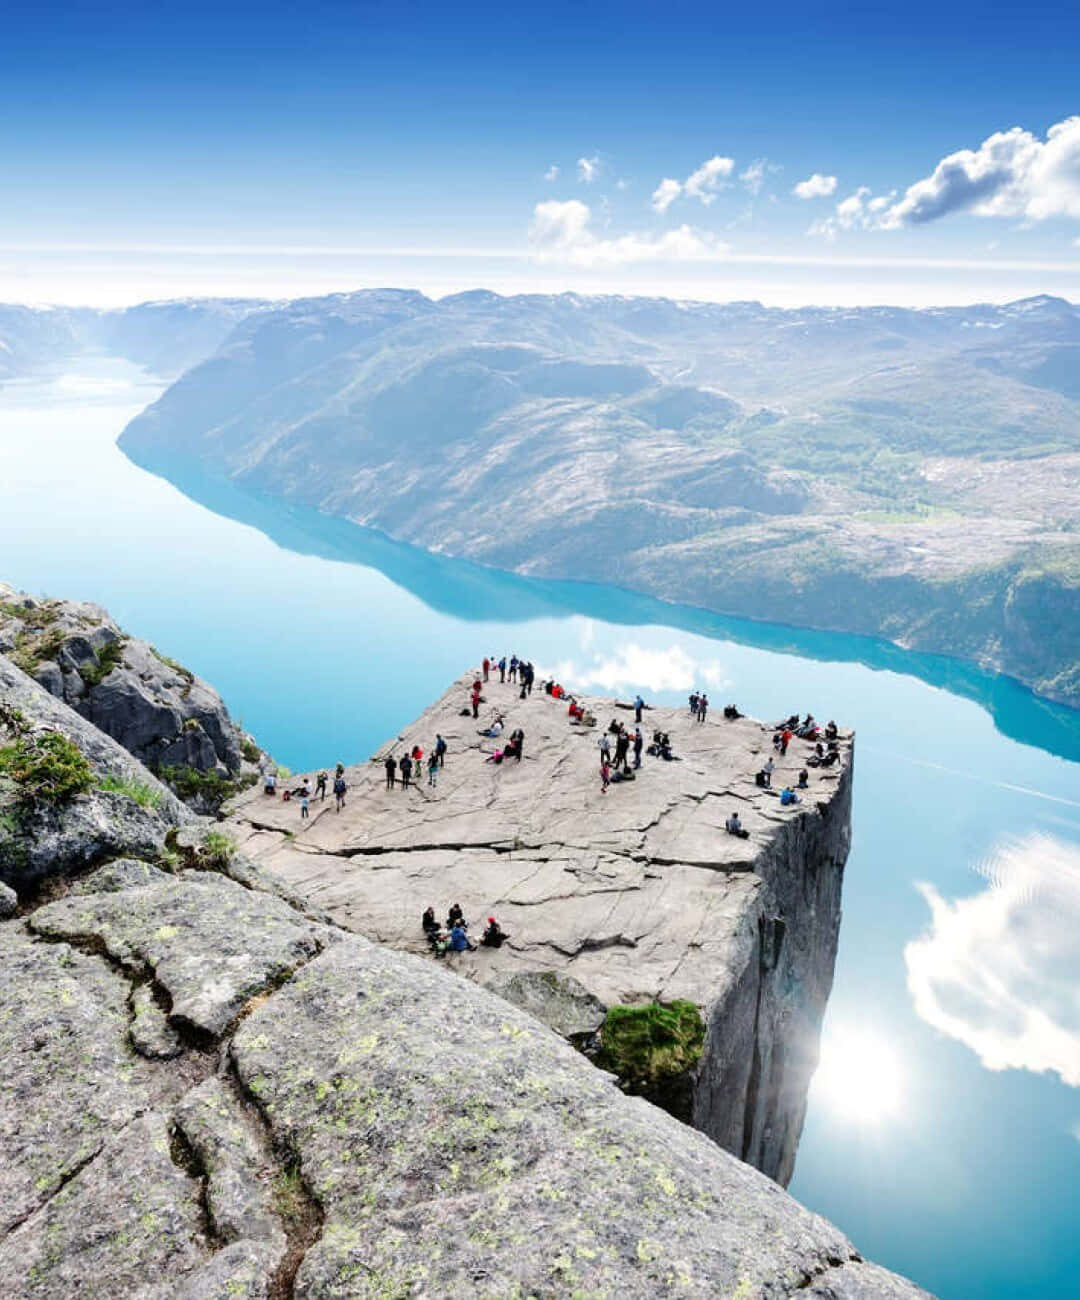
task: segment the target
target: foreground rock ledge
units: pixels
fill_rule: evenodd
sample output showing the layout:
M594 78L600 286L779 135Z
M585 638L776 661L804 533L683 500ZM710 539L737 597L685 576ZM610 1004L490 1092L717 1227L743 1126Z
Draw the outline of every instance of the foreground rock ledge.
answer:
M733 1153L785 1184L791 1175L836 954L843 868L850 842L852 737L842 732L840 764L810 771L810 788L794 808L782 808L776 793L786 781L794 782L813 746L797 739L777 765L771 792L756 787L753 776L772 752L772 728L750 719L725 720L719 710L700 725L684 710L648 710L642 726L647 739L657 727L670 733L679 763L646 757L636 780L600 792L597 740L612 718L633 719L609 700L590 699L597 727L571 725L566 704L537 690L524 702L512 683L487 682L478 722L460 715L468 700L469 674L368 764L349 769L346 809L336 813L331 799L313 804L311 821L301 822L299 806L252 791L233 805L230 830L242 849L343 925L396 949L426 952L419 917L429 903L441 917L459 901L476 933L491 911L511 935L509 944L450 959L457 972L514 997L514 977L536 971L571 976L605 1005L686 998L702 1008L708 1032L701 1062L682 1088L672 1089L671 1108ZM450 748L436 788L386 789L381 757L419 745L428 753L438 731ZM484 761L499 743L477 735L497 710L526 734L524 759L496 765ZM750 839L727 836L724 819L737 809ZM562 1030L563 1007L554 1005L548 1023Z
M33 820L22 830L43 855L35 875L23 875L17 838L0 857L0 877L18 890L17 911L0 920L0 1291L5 1300L267 1300L372 1297L610 1298L703 1297L913 1300L925 1292L861 1258L843 1234L703 1136L639 1099L627 1097L567 1043L525 1012L431 963L389 951L323 921L249 862L166 847L166 818L140 824L149 841L141 861L117 851L135 840L124 823L145 810L122 795L99 805L84 794L51 810L57 833L44 892L45 842ZM114 770L117 747L0 657L0 701L79 743L98 773ZM175 805L187 825L170 842L180 847L212 829ZM97 830L82 843L90 805Z

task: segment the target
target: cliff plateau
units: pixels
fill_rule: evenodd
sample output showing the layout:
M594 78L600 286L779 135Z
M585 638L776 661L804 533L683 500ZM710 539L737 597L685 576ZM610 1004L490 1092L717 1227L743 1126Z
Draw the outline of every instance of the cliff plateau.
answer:
M727 720L717 709L700 724L685 710L649 709L642 733L668 732L676 760L645 756L635 779L601 789L597 741L614 715L632 723L633 716L604 699L577 697L599 723L594 729L572 721L567 704L537 688L524 700L514 683L487 682L479 720L471 718L469 673L369 763L348 769L346 806L338 813L332 796L302 821L299 805L252 789L230 804L229 831L243 852L339 923L402 951L427 951L420 915L429 904L442 916L458 901L477 936L491 911L511 936L505 945L449 958L460 973L532 1008L579 1041L601 1025L604 1008L687 1002L699 1007L705 1024L704 1050L692 1069L644 1090L735 1154L785 1184L791 1175L835 961L844 863L849 849L853 738L843 732L837 764L811 770L800 804L780 807L780 786L795 783L814 745L797 739L777 762L771 790L755 785L755 775L772 754L772 728L749 719ZM428 755L438 733L448 742L448 756L433 788L425 774L408 789L387 789L382 759L420 747ZM489 761L505 741L480 735L498 717L504 718L504 737L520 727L526 733L523 760ZM725 818L737 810L749 838L727 835Z
M902 1300L926 1293L860 1257L843 1235L705 1137L642 1100L624 1095L606 1075L532 1016L429 961L391 951L327 921L231 847L214 823L195 816L119 745L0 654L0 812L17 831L0 846L0 1052L0 1293L15 1300L64 1300L94 1292L119 1300L429 1296L716 1296ZM97 788L110 775L127 784L127 793ZM47 853L38 823L53 828Z

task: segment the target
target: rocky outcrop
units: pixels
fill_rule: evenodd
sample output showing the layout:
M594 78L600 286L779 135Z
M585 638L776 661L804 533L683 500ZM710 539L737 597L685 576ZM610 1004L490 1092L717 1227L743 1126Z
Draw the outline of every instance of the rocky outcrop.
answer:
M450 749L436 786L386 790L381 760L347 770L349 790L344 811L320 801L305 824L296 806L253 791L238 798L227 822L243 851L341 923L399 950L426 952L420 916L429 904L442 916L459 901L477 934L492 911L511 937L504 946L452 958L461 974L499 991L587 1045L592 1001L605 1007L685 1000L698 1005L707 1025L704 1050L691 1075L649 1092L737 1155L784 1183L791 1175L836 954L842 880L850 833L852 737L844 732L838 764L812 770L799 805L780 807L780 785L795 782L813 746L798 739L778 762L771 789L760 789L753 778L772 751L772 729L751 719L727 720L717 710L701 725L682 710L649 710L643 731L669 731L679 762L646 757L636 779L601 791L596 737L614 715L633 721L609 700L582 698L601 723L596 730L571 723L566 705L537 689L523 702L517 686L490 681L479 721L467 715L469 675L382 751L398 756L418 743L426 753L441 733ZM523 761L488 762L501 743L478 734L498 712L505 715L505 734L521 726L526 736ZM750 835L745 841L725 834L725 818L736 809ZM560 985L564 976L578 982L586 1002Z
M268 761L253 739L233 722L220 696L211 686L143 640L127 636L100 607L89 603L35 599L0 583L0 649L44 686L163 778L199 811L209 812L243 783L255 781L259 765Z
M440 966L381 947L286 902L214 832L173 801L184 828L171 836L161 816L153 848L135 857L113 856L72 877L73 862L58 858L45 900L25 893L21 913L0 922L0 1294L11 1300L74 1300L91 1292L119 1300L412 1296L715 1296L915 1299L919 1288L863 1260L844 1235L699 1133L618 1087L536 1018ZM115 744L0 658L0 708L18 707L24 726L62 734L99 764L122 763L148 785L153 779ZM78 817L81 794L56 802L55 818ZM101 815L123 821L123 807L110 804Z

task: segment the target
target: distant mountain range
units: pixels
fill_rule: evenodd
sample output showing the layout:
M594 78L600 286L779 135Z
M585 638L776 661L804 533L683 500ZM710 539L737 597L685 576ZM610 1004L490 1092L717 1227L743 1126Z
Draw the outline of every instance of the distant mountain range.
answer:
M717 610L802 625L881 635L910 646L978 659L1018 676L1054 699L1080 705L1080 308L1052 296L965 308L768 309L756 303L715 304L574 295L501 297L481 290L434 301L414 292L381 290L285 303L152 304L95 324L96 337L137 360L154 353L176 371L181 353L205 352L123 435L122 446L137 461L166 474L185 463L252 489L343 516L419 545L522 572L609 582Z

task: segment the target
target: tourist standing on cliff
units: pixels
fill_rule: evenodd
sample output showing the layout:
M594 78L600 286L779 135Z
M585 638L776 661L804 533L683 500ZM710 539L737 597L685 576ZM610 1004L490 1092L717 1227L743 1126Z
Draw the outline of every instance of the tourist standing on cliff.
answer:
M634 702L635 714L635 720L637 724L640 724L642 720L642 713L644 706L644 702L642 697L639 692L636 697Z
M641 758L643 746L643 736L640 727L636 727L633 744L634 754L634 770L641 769Z
M616 770L629 771L628 754L630 739L625 730L621 729L616 740L615 757L615 766Z
M478 681L474 686L471 697L472 715L474 719L478 719L478 713L481 694L480 684Z
M606 794L610 783L611 775L611 770L608 758L608 754L606 750L601 750L600 772L602 785L602 793Z
M333 788L336 801L336 811L340 813L344 805L347 786L343 776L339 775L335 777Z
M393 789L395 786L397 764L395 760L391 754L385 759L386 785L386 789Z
M309 799L310 795L308 787L305 784L300 797L300 805L301 819L306 821L309 817Z
M403 788L409 788L413 765L411 757L406 753L400 760L399 765Z
M498 666L500 673L500 682L505 684L506 678L507 659L505 655L503 655L498 662Z
M483 681L486 682L489 680L490 664L490 660L486 655L482 662L482 669Z
M320 798L320 802L325 802L327 791L328 776L325 771L320 771L317 777L315 793Z
M695 718L697 717L699 697L696 691L689 696L689 707L691 716Z
M708 707L708 701L706 693L702 693L698 701L698 710L697 721L704 724Z
M514 653L511 657L509 667L509 679L512 683L517 681L517 676L519 661L517 656Z
M438 764L441 769L445 764L445 755L447 751L447 743L440 733L437 733L434 749L434 754L438 760Z
M439 770L439 762L437 754L433 751L430 755L427 763L428 775L428 783L429 787L435 788L437 784L437 778Z

